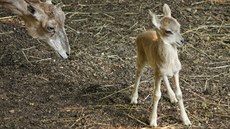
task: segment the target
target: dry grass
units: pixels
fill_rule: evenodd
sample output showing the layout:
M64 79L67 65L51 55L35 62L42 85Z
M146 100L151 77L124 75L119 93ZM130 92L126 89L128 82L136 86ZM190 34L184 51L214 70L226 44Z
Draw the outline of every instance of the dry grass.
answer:
M32 115L32 118L39 121L40 127L48 127L52 128L59 126L65 128L116 128L120 129L127 128L142 128L148 129L148 117L150 112L151 102L151 97L152 71L147 68L143 77L140 90L140 105L129 105L129 96L134 81L135 65L135 51L134 40L137 34L147 29L151 28L147 12L148 8L157 11L161 10L162 3L147 0L143 2L122 0L109 2L104 1L98 2L94 1L90 2L79 1L78 3L70 2L63 0L65 4L64 9L67 14L67 22L66 27L72 48L71 59L67 62L63 62L50 58L51 51L34 39L40 45L22 46L19 51L25 62L19 62L30 68L27 75L21 76L12 72L11 76L19 77L26 80L25 82L18 82L19 88L26 86L25 91L30 91L33 93L30 97L26 97L25 103L34 102L34 106L23 105L27 108L43 105L47 108L51 108L50 115L48 111L44 116L37 118ZM173 14L179 21L182 25L183 35L189 41L183 48L179 48L179 53L183 67L180 82L188 115L193 124L190 128L229 128L230 102L229 86L230 80L230 43L229 29L230 25L229 15L226 9L229 4L227 1L217 1L221 3L210 4L206 1L187 1L183 2L176 2L182 5L179 7L175 4L167 1L172 9ZM177 106L169 104L164 87L163 87L163 97L160 102L159 109L159 129L187 128L180 122ZM50 92L44 95L47 99L53 94L54 101L41 103L43 95L32 90L38 88L43 93L45 89ZM0 31L0 36L14 40L11 36L13 32L9 30L7 31ZM16 96L15 101L22 96L20 93L13 93L18 90L9 92L8 96L12 95ZM4 123L23 124L22 120L19 118L14 121L7 121ZM6 85L8 81L5 77L0 76L0 80L5 80L0 85ZM2 17L0 21L4 22L6 21L15 22L7 17ZM0 62L4 62L7 56L6 50L1 59ZM15 66L15 70L20 70L20 66ZM9 116L5 117L10 120L14 118ZM42 72L35 70L40 68ZM11 58L18 61L18 58ZM37 95L39 98L32 98ZM25 42L22 38L20 42ZM29 83L29 86L23 83ZM26 109L24 114L28 113ZM8 73L13 70L9 69Z

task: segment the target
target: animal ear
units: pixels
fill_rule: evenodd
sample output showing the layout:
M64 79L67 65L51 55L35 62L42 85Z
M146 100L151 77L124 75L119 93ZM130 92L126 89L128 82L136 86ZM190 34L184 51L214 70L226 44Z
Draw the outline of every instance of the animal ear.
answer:
M46 0L46 3L51 4L52 4L52 0Z
M34 15L36 11L34 7L30 5L27 6L27 10L28 10L30 14Z
M37 6L29 4L27 7L27 10L31 16L32 16L38 21L46 21L47 17L48 16L44 15L44 11L38 8ZM44 22L43 24L45 24Z
M167 4L164 4L163 8L163 12L165 16L171 17L171 10Z
M149 13L152 18L152 21L153 25L159 29L160 27L160 21L158 17L157 18L156 14L152 13L149 9Z

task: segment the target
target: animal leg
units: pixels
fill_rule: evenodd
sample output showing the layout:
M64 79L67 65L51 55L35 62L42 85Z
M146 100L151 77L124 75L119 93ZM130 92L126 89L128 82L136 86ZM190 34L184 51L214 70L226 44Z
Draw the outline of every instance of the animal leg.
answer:
M133 104L137 104L138 94L138 90L141 77L141 76L143 72L144 63L143 65L143 63L138 65L137 66L136 76L134 88L132 93L131 100L132 105Z
M179 102L179 106L182 120L185 126L186 125L191 125L191 123L189 119L185 110L185 108L183 102L182 94L179 84L179 72L178 72L173 76L173 80L176 87L176 96Z
M165 83L167 90L167 92L169 96L171 103L175 103L179 101L177 100L174 92L171 87L167 76L164 76L163 79Z
M156 128L157 124L157 111L158 103L161 97L161 92L160 88L161 84L161 80L162 80L160 76L156 75L155 80L155 87L153 91L153 104L152 111L150 117L150 126L155 126Z

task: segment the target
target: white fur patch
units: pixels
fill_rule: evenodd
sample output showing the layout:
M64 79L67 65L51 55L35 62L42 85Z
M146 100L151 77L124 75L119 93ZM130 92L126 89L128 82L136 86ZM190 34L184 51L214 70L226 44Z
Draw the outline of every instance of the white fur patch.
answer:
M36 19L40 21L42 18L43 20L43 16L40 12L36 11L35 12L33 15Z
M180 34L175 34L175 33L169 36L165 37L163 37L161 38L164 43L169 45L174 44L178 45L176 46L181 46L182 44L181 40L183 40L182 36L178 35Z

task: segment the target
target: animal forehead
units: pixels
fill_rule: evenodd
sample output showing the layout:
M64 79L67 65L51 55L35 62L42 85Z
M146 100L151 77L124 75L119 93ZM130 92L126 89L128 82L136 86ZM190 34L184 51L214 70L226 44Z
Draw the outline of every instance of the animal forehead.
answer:
M50 25L56 26L56 25L60 26L64 26L65 19L65 15L63 11L62 12L61 8L56 7L55 5L44 3L40 3L40 5L39 5L42 10L43 10L45 16L46 14L48 19L46 20L51 21L47 23Z
M162 26L166 26L170 25L175 26L179 26L180 25L177 21L177 20L171 17L163 17L160 22Z
M57 21L55 19L51 19L47 21L47 25L57 26L55 25L57 25Z
M40 3L40 7L49 18L55 18L53 19L60 18L64 18L64 13L61 9L56 7L56 6L52 4L48 4L43 2L44 3Z

